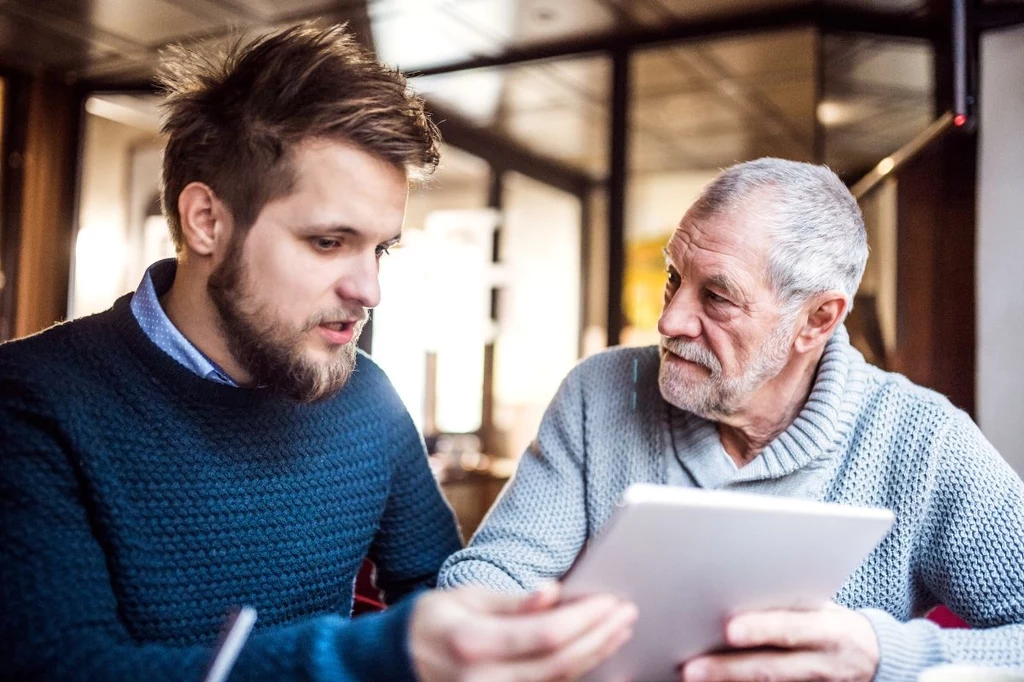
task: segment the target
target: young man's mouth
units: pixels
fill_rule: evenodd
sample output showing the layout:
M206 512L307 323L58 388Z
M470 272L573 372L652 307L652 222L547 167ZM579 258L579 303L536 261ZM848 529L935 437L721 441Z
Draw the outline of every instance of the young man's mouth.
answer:
M320 334L328 343L333 344L341 345L349 343L353 339L357 326L358 320L345 320L341 321L325 321L319 324L317 328Z

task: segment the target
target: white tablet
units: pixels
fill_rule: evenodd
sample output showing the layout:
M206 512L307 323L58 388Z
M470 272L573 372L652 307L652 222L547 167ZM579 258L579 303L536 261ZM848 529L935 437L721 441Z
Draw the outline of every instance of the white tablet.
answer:
M633 601L640 609L632 640L585 679L595 682L627 680L650 682L678 680L680 664L694 656L724 646L723 627L728 616L744 611L771 608L815 608L830 601L847 578L888 532L895 518L890 511L778 497L638 483L626 490L623 501L601 533L591 542L563 579L563 594L569 598L595 593L612 593Z

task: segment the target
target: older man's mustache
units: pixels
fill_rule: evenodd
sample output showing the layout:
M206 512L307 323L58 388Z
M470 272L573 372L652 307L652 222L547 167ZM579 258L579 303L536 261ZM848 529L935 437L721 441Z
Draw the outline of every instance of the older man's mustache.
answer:
M662 336L661 346L670 352L688 361L701 365L710 371L714 377L719 375L722 370L719 360L710 350L696 342L676 337L670 338Z

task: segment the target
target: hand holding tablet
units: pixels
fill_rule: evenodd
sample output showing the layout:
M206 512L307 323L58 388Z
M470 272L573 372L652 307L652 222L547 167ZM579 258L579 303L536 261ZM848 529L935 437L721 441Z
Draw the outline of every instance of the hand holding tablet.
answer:
M568 598L596 593L611 593L635 603L639 609L634 638L586 679L595 681L638 680L678 680L682 662L726 646L724 626L731 615L770 609L819 609L828 604L842 584L887 533L894 519L890 511L748 494L641 484L630 487L615 515L563 579L563 594Z

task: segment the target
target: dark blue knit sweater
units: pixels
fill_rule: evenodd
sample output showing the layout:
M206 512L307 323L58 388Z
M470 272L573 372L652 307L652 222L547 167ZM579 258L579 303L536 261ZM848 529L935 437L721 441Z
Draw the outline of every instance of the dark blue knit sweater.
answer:
M238 604L256 607L260 618L235 667L231 680L398 680L412 677L405 639L412 598L382 613L350 621L353 578L366 555L378 565L378 580L390 603L433 581L441 562L460 545L453 517L429 471L421 438L382 371L361 354L352 378L336 398L303 406L261 390L224 386L196 376L156 348L137 325L125 296L105 313L57 326L33 337L0 346L0 499L2 503L0 678L62 680L201 680L226 614Z

